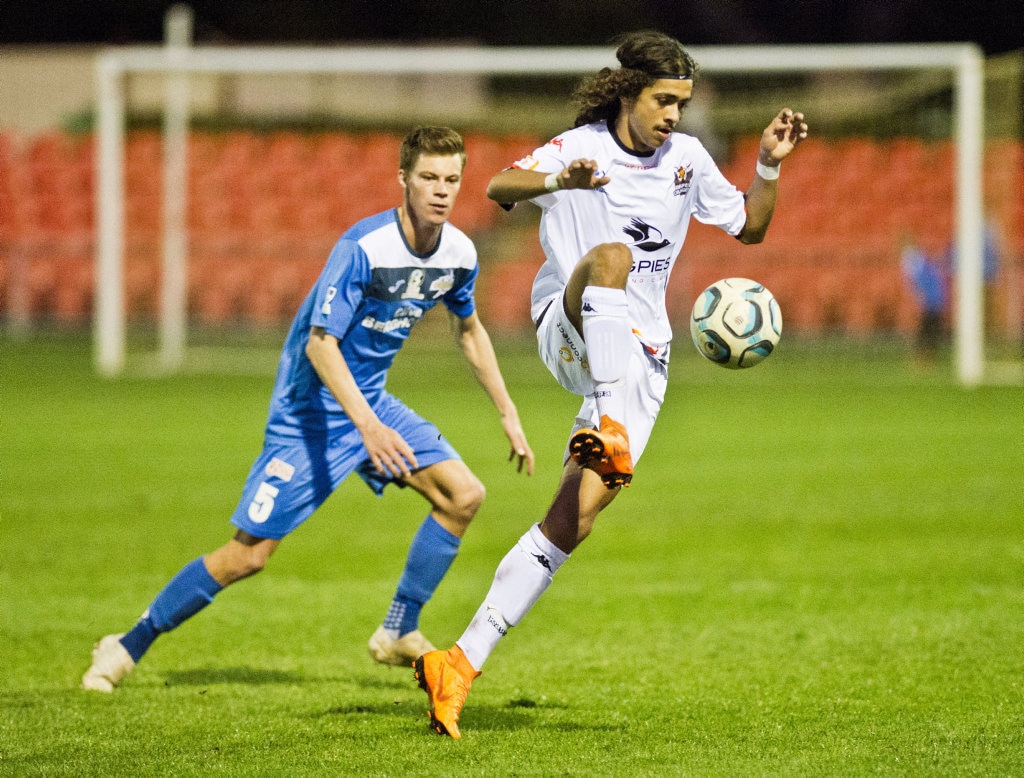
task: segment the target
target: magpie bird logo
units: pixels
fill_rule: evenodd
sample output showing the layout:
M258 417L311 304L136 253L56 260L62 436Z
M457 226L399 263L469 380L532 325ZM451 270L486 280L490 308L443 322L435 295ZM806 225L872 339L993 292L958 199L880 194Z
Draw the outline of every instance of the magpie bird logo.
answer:
M657 251L669 245L670 241L664 237L661 231L638 218L631 219L630 226L623 227L622 231L629 236L636 247L647 252Z

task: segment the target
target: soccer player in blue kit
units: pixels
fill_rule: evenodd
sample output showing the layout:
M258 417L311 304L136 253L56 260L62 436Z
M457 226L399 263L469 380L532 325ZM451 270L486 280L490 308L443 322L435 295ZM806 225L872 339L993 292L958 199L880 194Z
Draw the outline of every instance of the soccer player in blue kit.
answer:
M432 509L414 535L391 608L368 644L372 658L383 664L409 666L416 657L434 648L418 629L419 613L451 565L463 535L485 496L485 488L439 431L385 389L386 373L414 325L440 301L448 309L458 343L476 378L495 405L517 469L532 474L535 460L497 363L491 341L476 312L473 293L478 272L477 253L469 237L448 222L460 188L466 155L462 137L447 127L417 127L400 144L398 177L403 193L402 205L357 222L337 241L320 276L294 318L281 355L267 421L263 451L253 464L231 522L237 529L227 544L187 564L171 579L128 633L103 636L93 651L93 662L81 681L84 689L111 692L158 638L201 610L226 586L261 571L281 540L306 520L350 474L357 473L378 496L389 483L411 487L428 501Z
M540 239L546 258L533 283L531 306L541 358L561 387L584 398L568 438L559 488L543 520L531 527L499 563L491 587L466 630L451 649L429 652L415 661L415 676L428 696L431 727L439 734L460 738L458 719L471 685L498 642L523 619L550 584L555 573L591 531L597 517L632 480L634 465L647 445L666 393L671 333L665 302L666 287L692 218L717 226L746 245L763 241L776 203L780 164L808 134L803 115L783 108L763 131L754 175L745 193L737 189L722 174L698 139L675 129L691 97L696 64L676 39L655 31L640 31L622 36L616 54L620 68L606 68L582 82L575 95L579 110L573 127L490 179L487 196L504 205L529 200L541 208Z

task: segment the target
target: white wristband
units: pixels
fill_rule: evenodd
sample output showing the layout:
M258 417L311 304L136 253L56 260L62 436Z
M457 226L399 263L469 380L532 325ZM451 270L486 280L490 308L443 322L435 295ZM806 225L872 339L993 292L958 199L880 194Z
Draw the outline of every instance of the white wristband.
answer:
M547 192L555 192L561 189L559 173L549 173L544 180L544 186Z
M756 167L756 173L762 178L766 180L774 180L779 178L781 164L771 167L764 165L758 160Z

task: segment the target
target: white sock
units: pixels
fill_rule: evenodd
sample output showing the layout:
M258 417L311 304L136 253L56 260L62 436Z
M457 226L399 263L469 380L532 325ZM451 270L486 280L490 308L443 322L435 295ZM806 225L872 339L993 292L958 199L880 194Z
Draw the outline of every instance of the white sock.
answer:
M625 408L625 383L623 379L627 370L633 335L629 319L626 292L622 289L596 286L587 286L583 292L581 314L584 339L586 343L589 366L595 389L595 400L600 416L607 415L618 421L622 422Z
M497 568L492 585L478 611L457 643L475 669L480 670L487 658L508 630L519 623L548 587L554 574L569 556L544 536L538 525L533 525L506 555Z
M613 383L595 383L594 397L599 417L607 416L621 423L625 423L626 393L625 381L620 380Z

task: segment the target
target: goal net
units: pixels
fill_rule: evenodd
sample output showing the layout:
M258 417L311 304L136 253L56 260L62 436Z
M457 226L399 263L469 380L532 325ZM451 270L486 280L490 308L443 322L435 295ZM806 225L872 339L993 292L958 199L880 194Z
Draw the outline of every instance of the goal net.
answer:
M159 321L156 364L173 371L188 365L195 331L210 327L286 326L337 238L355 219L398 203L397 148L403 129L423 121L453 124L466 136L470 162L453 221L477 239L485 269L480 281L481 309L502 330L526 329L530 280L541 259L529 210L506 216L482 194L488 177L571 123L567 95L579 77L615 63L609 48L544 49L455 47L239 48L193 47L180 40L167 46L110 49L97 60L95 362L102 374L118 374L126 365L127 323L134 317ZM702 72L682 130L700 136L728 177L742 189L750 183L760 130L784 104L805 111L814 135L784 168L778 211L765 244L737 251L733 239L694 223L669 288L670 315L682 321L703 285L723 275L750 275L769 287L782 304L788 336L914 344L922 312L922 287L903 255L911 243L935 265L945 297L941 314L957 376L966 385L1019 376L1021 324L1021 146L1019 126L986 127L985 60L972 44L902 46L692 47ZM986 253L987 230L999 247Z

